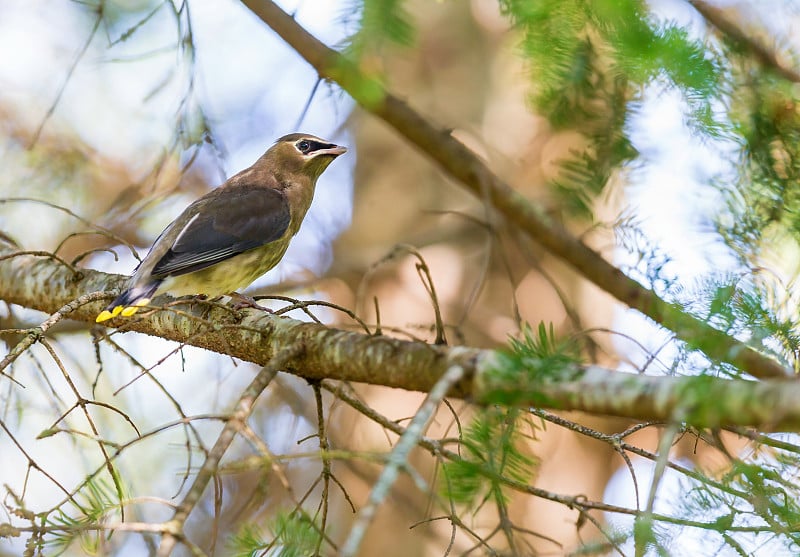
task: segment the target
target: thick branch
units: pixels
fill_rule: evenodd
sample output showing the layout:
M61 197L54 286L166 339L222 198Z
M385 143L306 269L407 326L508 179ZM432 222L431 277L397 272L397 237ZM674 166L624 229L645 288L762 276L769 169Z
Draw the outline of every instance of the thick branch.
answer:
M685 421L697 427L754 426L764 430L800 430L800 382L784 379L755 382L704 377L653 377L619 373L595 367L568 370L560 380L549 372L545 378L521 369L519 375L504 379L496 370L497 352L466 347L437 346L335 329L312 323L306 323L256 310L235 311L215 305L209 309L199 304L175 306L128 320L113 322L135 331L215 351L264 366L288 347L300 344L303 349L285 362L285 370L309 379L329 378L429 392L451 366L461 366L465 377L450 390L450 396L466 398L482 404L499 402L618 416L647 421ZM54 260L27 255L13 256L15 248L0 241L0 300L92 324L105 303L88 294L119 287L125 277L85 269L78 274ZM160 297L156 302L169 303L171 298ZM84 304L70 303L83 295ZM34 336L45 334L39 329L30 332Z
M301 342L307 349L304 354L290 359L286 369L309 379L332 378L428 392L447 368L456 364L473 371L484 352L475 349L442 347L350 332L276 316L262 311L237 311L217 305L196 304L192 307L186 304L155 312L147 319L120 319L110 322L127 331L134 331L211 350L264 366L286 347ZM0 299L49 313L55 313L82 294L119 288L125 277L84 269L77 275L68 268L49 259L25 255L9 257L16 250L0 240ZM99 312L112 297L105 300L69 307L69 318L92 323ZM468 379L453 390L454 396L466 397L472 392ZM175 300L165 295L156 299L155 303L167 304Z
M676 333L679 338L702 350L714 360L729 362L756 377L784 377L790 372L777 362L690 315L674 304L667 303L651 291L629 277L571 234L561 225L499 178L474 154L445 130L436 127L405 103L385 90L380 83L362 74L353 64L310 34L293 19L269 0L241 0L244 4L302 56L322 77L335 81L363 107L392 126L404 137L477 196L488 201L509 220L553 254L567 262L586 278L630 307L638 310Z

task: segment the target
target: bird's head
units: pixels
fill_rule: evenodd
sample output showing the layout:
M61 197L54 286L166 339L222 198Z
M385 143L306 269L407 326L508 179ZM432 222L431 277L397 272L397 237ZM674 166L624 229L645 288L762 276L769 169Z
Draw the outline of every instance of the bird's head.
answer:
M263 157L270 161L272 168L279 169L279 173L302 174L315 181L335 158L347 151L346 147L340 146L310 134L294 133L279 138Z

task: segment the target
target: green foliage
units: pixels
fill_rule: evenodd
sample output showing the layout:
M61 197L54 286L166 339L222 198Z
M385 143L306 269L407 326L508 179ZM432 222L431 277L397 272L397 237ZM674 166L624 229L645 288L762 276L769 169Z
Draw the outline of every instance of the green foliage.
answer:
M244 525L236 536L231 538L229 545L235 557L253 557L257 556L280 557L303 557L316 554L320 543L320 531L307 516L294 513L281 513L274 517L269 524L271 539L264 535L255 525L249 524Z
M796 309L797 305L791 287L784 284L766 269L754 275L746 272L714 274L699 279L691 286L682 285L671 270L672 258L651 242L631 218L615 223L618 243L634 257L634 263L624 269L626 274L646 284L663 298L676 304L679 310L694 315L720 330L749 343L763 352L770 353L787 362L793 362L800 353L800 326ZM700 348L704 340L698 331L683 331L682 337L688 349Z
M669 511L665 514L652 516L640 515L635 518L630 535L641 554L666 556L682 554L689 548L697 551L699 547L716 548L707 553L749 555L759 554L797 555L800 550L800 511L798 487L794 481L800 471L800 447L777 439L764 438L765 445L755 444L753 453L749 453L747 460L731 457L722 474L694 469L692 477L684 477L676 482L681 486L674 490L662 489L658 497ZM614 538L621 544L618 532ZM788 436L790 441L797 436Z
M633 535L637 548L643 548L648 555L653 554L662 557L670 557L670 554L666 547L660 541L665 537L659 530L658 524L642 517L637 517L634 522L634 528ZM640 550L643 555L645 552Z
M708 524L707 535L709 542L717 544L721 541L730 547L737 548L740 554L751 554L754 547L782 555L797 554L800 549L800 506L797 502L800 495L795 480L800 469L799 446L778 442L780 450L762 444L748 460L731 459L727 471L717 480L685 482L680 491L680 498L672 502L682 519Z
M529 326L523 326L520 339L510 338L508 351L498 351L498 355L491 370L487 370L484 374L486 396L484 402L497 404L512 405L519 400L539 400L542 405L553 405L553 401L546 400L540 392L541 386L549 382L569 381L581 372L578 342L557 338L552 324L548 327L541 322L535 331Z
M254 557L267 548L269 543L264 540L263 533L254 524L244 524L237 534L231 538L228 544L234 557Z
M364 0L353 6L353 10L359 14L358 32L348 40L347 54L357 60L366 55L375 55L386 43L407 47L413 43L416 35L415 28L405 7L406 2L402 0Z
M579 354L575 343L567 340L557 339L552 322L548 327L541 321L535 332L529 325L525 325L521 331L522 339L510 338L509 343L510 350L507 361L513 365L519 370L524 370L529 375L534 376L537 380L548 379L563 380L565 372L572 371L579 360Z
M729 507L735 520L737 513L749 519L758 517L768 526L773 533L785 535L795 548L800 548L800 532L797 527L800 522L800 506L797 501L800 494L794 482L786 478L795 478L798 472L797 454L783 453L782 457L776 460L764 458L749 462L738 460L734 461L730 470L722 480L748 495L746 502L740 500L736 506Z
M750 276L725 275L708 277L694 288L677 296L683 307L704 319L716 328L736 337L744 339L762 351L775 354L788 362L792 362L800 351L800 324L797 319L794 302L790 292L769 274Z
M726 209L717 218L717 230L745 268L770 269L760 273L766 277L749 279L757 286L736 290L733 310L738 321L747 325L754 338L777 342L784 357L789 361L796 361L800 337L796 296L791 295L800 273L797 256L800 251L800 134L799 98L797 88L766 72L754 72L751 60L737 48L728 52L733 68L733 78L742 83L731 99L730 115L738 142L737 161L732 179L716 182L726 202Z
M551 185L559 195L567 212L579 216L590 216L593 202L606 186L614 173L639 157L629 139L626 124L637 109L636 95L643 87L654 84L677 87L683 94L691 121L697 129L715 136L719 135L721 126L715 119L711 104L721 96L721 71L714 57L700 41L692 39L685 30L671 23L657 22L649 18L646 5L638 0L604 0L588 2L584 0L546 0L534 2L523 0L500 0L501 8L523 33L521 53L529 65L534 85L533 103L537 111L546 116L556 129L572 129L584 135L588 146L561 161L561 174Z
M741 88L733 99L731 115L740 143L738 172L736 183L719 184L727 195L729 217L721 222L720 228L727 240L744 261L751 263L777 243L783 244L784 249L800 249L800 147L800 119L797 89L768 75L763 75L756 78L748 77L748 87Z
M346 57L332 70L333 74L346 76L345 81L351 83L351 93L360 104L366 107L378 106L384 100L384 91L381 81L384 77L375 63L375 58L380 55L386 46L394 46L409 47L414 41L416 33L411 18L406 9L404 0L362 0L351 4L349 12L358 18L357 31L347 39L343 53ZM358 67L360 72L352 72L353 67Z
M88 481L84 487L68 502L74 512L68 512L68 507L59 505L54 514L45 517L46 525L53 530L46 536L46 543L50 551L49 555L59 555L66 551L76 539L80 540L81 548L86 555L94 555L98 553L99 535L112 535L104 532L100 526L114 515L118 516L121 508L121 501L118 495L117 487L111 482L100 479L94 479Z
M634 217L630 217L618 219L614 226L617 243L629 254L633 256L634 262L623 268L627 275L641 281L655 291L660 297L670 299L677 295L678 285L674 274L667 269L673 260L666 252L650 240Z
M507 504L509 497L508 487L504 485L502 479L507 478L515 482L526 483L530 481L536 463L533 457L524 453L520 446L521 437L520 426L528 422L520 418L520 410L494 407L482 410L472 421L463 433L461 444L462 459L443 463L443 481L440 486L444 496L456 503L466 505L475 513L488 501L492 501L499 505Z

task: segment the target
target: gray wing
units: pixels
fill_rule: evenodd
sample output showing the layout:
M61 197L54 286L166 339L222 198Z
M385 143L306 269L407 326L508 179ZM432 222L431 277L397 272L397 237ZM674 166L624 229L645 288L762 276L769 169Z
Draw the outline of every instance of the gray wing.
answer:
M272 242L283 236L290 224L290 213L287 199L281 191L264 187L236 186L213 197L203 198L195 203L202 203L202 209L184 228L178 235L173 245L155 265L151 274L157 279L184 274L203 269L235 256L243 252Z

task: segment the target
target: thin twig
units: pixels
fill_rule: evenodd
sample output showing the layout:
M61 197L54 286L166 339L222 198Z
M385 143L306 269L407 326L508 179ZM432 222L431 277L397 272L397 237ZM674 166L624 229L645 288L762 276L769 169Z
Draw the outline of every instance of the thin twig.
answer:
M0 374L5 375L2 371L12 363L33 344L40 339L50 328L79 307L91 302L106 298L107 294L104 292L95 292L80 297L73 301L65 305L49 317L37 327L33 328L0 362Z
M296 344L277 354L268 365L263 368L243 392L236 405L235 410L222 430L188 491L176 510L171 520L162 525L164 534L156 557L166 557L170 555L179 538L183 538L183 529L190 513L199 502L208 484L216 475L221 460L233 441L236 435L253 411L256 400L287 361L303 352L304 348L301 344Z
M388 457L386 465L374 485L366 504L359 512L343 545L340 553L341 557L355 557L364 538L368 527L374 518L378 507L387 497L392 486L398 477L400 468L407 466L410 452L419 442L429 421L440 403L453 385L463 377L465 371L459 366L451 366L432 389L391 452Z
M104 236L118 243L126 246L134 258L140 262L141 260L135 248L124 238L107 228L98 225L86 218L81 216L69 209L60 205L40 199L23 197L9 197L5 198L0 198L0 204L13 203L33 203L42 205L62 212L77 220L82 224L91 228L91 231L76 232L68 235L63 239L52 253L57 254L63 246L65 242L76 235L93 234Z
M680 431L679 423L670 423L662 433L657 452L659 456L656 460L646 506L643 512L636 517L637 525L634 529L635 557L644 557L649 547L649 542L653 526L653 518L655 501L659 491L658 487L664 475L668 463L671 448Z
M637 517L642 513L639 509L620 506L591 500L582 495L564 495L519 482L485 467L480 467L479 471L488 478L513 490L560 504L584 513L594 510ZM398 435L402 436L406 430L395 421L387 418L348 393L339 389L337 385L323 380L322 387L332 393L336 393L340 400L352 407L369 419ZM681 518L653 512L652 521L707 530L718 530L719 524L713 521L706 522ZM417 444L434 455L452 461L462 461L462 457L456 452L446 449L442 441L422 436L418 439ZM773 531L770 525L744 526L731 526L727 531L734 532L767 533Z
M327 526L329 506L330 481L332 476L331 463L331 459L328 453L329 449L329 445L324 413L321 387L319 382L313 382L312 387L314 392L317 415L317 434L318 438L322 464L322 470L321 474L323 487L320 497L320 507L321 513L319 530L324 533ZM318 539L315 552L318 556L324 538L321 535Z
M80 61L86 53L103 19L103 13L104 3L100 2L95 8L96 14L96 18L93 26L86 40L68 69L67 74L54 99L41 121L32 138L29 148L33 148L39 140L44 127L54 112L60 101L66 88L74 73Z

